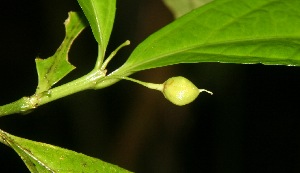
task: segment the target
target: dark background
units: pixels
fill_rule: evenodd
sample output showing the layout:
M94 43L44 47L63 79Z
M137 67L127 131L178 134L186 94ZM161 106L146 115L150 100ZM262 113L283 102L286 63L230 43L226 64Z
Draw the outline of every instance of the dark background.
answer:
M145 173L206 172L222 173L261 172L300 172L300 146L299 135L300 111L299 100L300 68L296 67L207 63L185 64L143 71L133 75L136 79L160 83L173 76L184 75L198 86L215 92L213 96L203 93L195 102L183 107L174 106L163 98L162 94L129 82L123 81L102 90L81 92L45 105L26 115L12 115L0 118L0 128L14 135L71 149L121 166L132 171ZM0 7L1 34L0 47L0 105L12 102L23 96L29 96L33 94L37 85L37 77L34 60L38 56L44 58L52 55L60 44L64 36L63 22L67 17L67 11L80 11L76 0L33 1L4 1ZM122 49L108 67L109 73L124 62L136 45L152 33L172 21L172 15L160 0L128 0L118 1L116 19L109 47L108 53L127 39L131 40L131 46ZM71 63L78 68L59 84L69 81L87 73L93 68L97 54L97 47L89 27L80 36L75 42L69 55ZM0 145L0 172L26 172L27 168L13 150L4 145Z

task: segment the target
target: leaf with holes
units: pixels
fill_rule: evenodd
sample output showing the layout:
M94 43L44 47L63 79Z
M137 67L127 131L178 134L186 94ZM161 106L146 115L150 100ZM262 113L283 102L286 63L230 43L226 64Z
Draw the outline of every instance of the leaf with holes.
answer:
M65 22L66 35L62 43L53 56L49 57L50 58L44 59L36 58L36 66L38 74L38 85L36 93L40 93L44 92L48 90L56 83L72 71L75 67L68 62L68 53L72 44L79 34L87 25L87 23L83 15L79 14L81 13L70 12L68 18Z

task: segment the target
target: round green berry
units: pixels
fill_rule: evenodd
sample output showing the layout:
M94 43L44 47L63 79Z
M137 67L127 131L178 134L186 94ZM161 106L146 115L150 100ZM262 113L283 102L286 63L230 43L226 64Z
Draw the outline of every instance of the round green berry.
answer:
M205 91L211 93L209 94L213 94L211 92L201 89L200 91L192 82L185 78L181 76L176 76L178 77L173 77L164 82L164 86L162 91L166 99L167 99L176 105L181 106L185 105L190 103L196 99L200 93L200 92Z

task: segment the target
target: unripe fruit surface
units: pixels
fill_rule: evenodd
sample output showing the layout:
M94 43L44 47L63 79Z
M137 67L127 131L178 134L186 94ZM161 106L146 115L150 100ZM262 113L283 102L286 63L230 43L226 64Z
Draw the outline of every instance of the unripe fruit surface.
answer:
M196 99L200 92L200 90L191 82L187 79L181 76L176 76L178 77L173 77L164 82L164 86L163 91L162 91L166 99L167 99L176 105L181 106L185 105L190 103Z

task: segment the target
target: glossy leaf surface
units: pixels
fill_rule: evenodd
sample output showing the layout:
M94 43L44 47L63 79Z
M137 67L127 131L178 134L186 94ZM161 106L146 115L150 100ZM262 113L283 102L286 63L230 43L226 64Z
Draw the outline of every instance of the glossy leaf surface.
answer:
M102 161L98 159L87 156L83 154L72 151L47 144L33 141L17 137L0 130L0 142L5 144L12 148L17 152L24 162L30 171L34 173L57 172L67 173L74 172L94 172L117 173L125 173L129 171L123 169L115 165L110 164Z
M81 31L87 26L87 22L85 20L84 16L78 13L70 12L68 18L65 22L66 35L62 43L53 56L49 57L50 58L44 59L36 58L36 66L38 74L38 85L36 93L40 93L48 90L56 83L72 71L75 67L69 63L68 58L68 53L72 44Z
M103 51L105 51L110 37L113 26L115 16L116 6L116 0L77 0L80 5L83 11L89 22L92 29L92 31L96 40L101 47Z
M193 11L182 17L150 36L137 47L123 66L114 73L117 75L127 75L142 70L175 64L182 63L216 62L229 63L239 63L243 64L254 63L260 63L270 65L283 65L300 66L300 1L296 0L287 0L283 1L273 0L216 0Z

